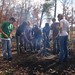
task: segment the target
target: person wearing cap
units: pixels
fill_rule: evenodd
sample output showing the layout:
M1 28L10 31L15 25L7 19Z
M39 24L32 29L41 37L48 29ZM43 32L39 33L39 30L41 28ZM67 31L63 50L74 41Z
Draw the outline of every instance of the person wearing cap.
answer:
M14 17L9 17L11 18L7 21L3 22L0 28L1 37L2 47L3 60L12 60L12 56L11 47L11 42L12 32L14 28L14 25L13 24L15 21Z
M69 53L67 47L68 34L69 30L69 22L65 19L64 18L62 14L58 14L58 19L60 24L59 25L59 41L60 47L59 45L60 49L59 56L59 60L60 62L64 62L68 60L68 57Z

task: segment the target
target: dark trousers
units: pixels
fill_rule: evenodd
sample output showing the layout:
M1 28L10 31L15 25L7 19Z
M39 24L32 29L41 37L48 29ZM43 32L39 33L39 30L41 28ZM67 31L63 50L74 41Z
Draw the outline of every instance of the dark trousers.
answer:
M59 54L59 49L60 51L59 46L59 37L55 38L53 38L53 53L57 54L58 52Z
M24 36L22 35L18 36L17 34L16 37L16 46L17 54L22 53L22 49L21 48L24 44Z
M44 44L44 48L49 48L50 46L50 41L48 37L46 40L45 38L43 42Z

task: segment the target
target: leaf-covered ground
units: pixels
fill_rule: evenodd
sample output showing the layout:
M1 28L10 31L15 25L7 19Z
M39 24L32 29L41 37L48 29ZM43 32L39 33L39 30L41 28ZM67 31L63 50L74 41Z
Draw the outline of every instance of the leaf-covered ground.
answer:
M33 53L27 52L29 53L19 54L21 55L13 54L13 60L11 61L3 61L1 56L0 58L0 75L75 75L75 55L72 54L74 53L71 53L70 58L68 62L60 63L57 62L57 59L43 60L42 58L41 60L42 56L41 58L37 58L37 55Z

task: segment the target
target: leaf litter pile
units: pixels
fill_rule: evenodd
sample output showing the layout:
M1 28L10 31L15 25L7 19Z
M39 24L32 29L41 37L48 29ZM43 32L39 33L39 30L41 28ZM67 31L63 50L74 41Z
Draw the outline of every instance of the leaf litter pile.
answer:
M37 53L28 52L18 55L15 53L13 55L13 60L11 61L3 61L1 55L0 57L0 75L75 75L75 51L73 50L69 50L71 51L70 54L70 60L69 58L68 62L60 63L56 62L58 61L58 58L57 57L49 60L45 59L41 59L44 57L42 56L38 56ZM1 54L1 51L0 53Z

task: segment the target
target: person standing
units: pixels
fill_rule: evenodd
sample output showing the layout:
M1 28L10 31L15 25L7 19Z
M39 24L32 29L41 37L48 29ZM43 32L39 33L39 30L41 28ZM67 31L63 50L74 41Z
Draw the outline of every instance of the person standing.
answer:
M36 26L32 28L32 32L33 40L33 47L34 51L37 51L37 53L39 49L40 51L41 47L42 34L41 29L37 26L39 25L34 25Z
M59 28L59 23L58 21L57 23L55 18L52 19L53 23L51 25L51 33L52 31L51 35L53 39L53 54L58 54L59 52L59 36L58 35L59 31L58 26Z
M50 29L51 29L49 25L49 23L45 23L45 25L43 29L43 36L44 48L50 48L50 35L49 37Z
M59 41L60 47L59 60L60 62L64 62L67 61L68 57L68 52L69 54L67 47L68 34L69 30L69 22L65 19L64 19L62 14L58 14L58 19L60 24L59 25Z
M21 46L22 48L24 41L24 32L27 25L27 22L24 21L17 29L16 32L16 36L15 34L16 38L16 44L17 54L23 53L22 52Z
M31 52L33 50L32 41L33 37L32 36L32 27L31 29L30 24L31 26L30 21L27 21L27 25L24 31L24 47L25 45L26 49L30 49Z
M11 47L11 42L12 32L14 28L13 24L15 21L14 17L10 17L9 21L7 21L3 22L1 27L0 28L1 36L2 40L1 38L2 46L2 48L3 60L12 60L12 56Z

